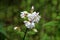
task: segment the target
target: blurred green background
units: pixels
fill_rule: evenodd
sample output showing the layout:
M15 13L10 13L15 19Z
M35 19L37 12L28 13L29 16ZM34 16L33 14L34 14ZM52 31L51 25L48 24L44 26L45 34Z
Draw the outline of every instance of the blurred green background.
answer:
M37 23L35 28L39 31L37 33L33 32L35 31L29 30L26 36L25 40L60 40L60 0L0 0L0 40L22 40L24 35L24 33L26 29L25 25L24 27L23 19L21 19L20 14L21 11L25 11L25 10L29 12L32 5L35 7L35 11L40 12L41 18L41 19L38 24ZM14 27L19 27L15 30L14 31Z

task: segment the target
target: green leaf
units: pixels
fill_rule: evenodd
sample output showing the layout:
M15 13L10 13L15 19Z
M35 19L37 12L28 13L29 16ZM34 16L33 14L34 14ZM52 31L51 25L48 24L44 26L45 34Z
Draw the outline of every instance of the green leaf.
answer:
M56 26L57 24L57 22L55 21L50 21L52 22L45 23L44 26L47 27L52 26Z
M33 31L28 31L27 34L31 36L32 35L37 34Z

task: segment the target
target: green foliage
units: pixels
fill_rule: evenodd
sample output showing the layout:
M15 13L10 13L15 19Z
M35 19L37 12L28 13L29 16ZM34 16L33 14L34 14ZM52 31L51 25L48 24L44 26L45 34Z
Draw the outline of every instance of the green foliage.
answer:
M60 0L0 0L0 34L1 32L0 36L1 40L22 40L24 36L25 33L24 33L26 29L26 27L24 25L23 20L20 16L20 12L23 11L29 11L30 12L31 5L32 6L36 7L35 8L35 11L40 12L41 19L38 24L34 25L37 26L35 28L39 31L36 33L32 30L30 30L28 31L26 36L25 39L26 40L60 40ZM14 27L19 27L15 30L14 31Z

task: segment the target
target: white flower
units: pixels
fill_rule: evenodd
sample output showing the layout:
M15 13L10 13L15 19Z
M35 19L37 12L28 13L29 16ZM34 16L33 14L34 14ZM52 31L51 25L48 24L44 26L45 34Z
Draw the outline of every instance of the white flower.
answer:
M38 13L34 12L31 14L35 16L33 17L37 17L39 15L39 11Z
M34 6L32 6L31 11L31 13L29 13L26 11L21 12L21 16L20 14L21 18L25 18L29 21L24 21L25 25L27 28L31 28L35 27L35 23L38 23L41 17L39 16L39 12L37 13L38 12L34 12ZM34 30L37 32L37 30L35 28Z
M36 17L34 17L36 18L32 21L38 23L41 17L39 15Z
M38 32L37 29L33 29L34 32Z
M26 11L21 12L21 16L20 14L21 18L25 18L25 16L29 13Z
M27 16L29 21L35 22L39 23L37 22L39 21L41 17L39 15L39 11L38 13L34 12L32 14L28 14Z
M28 14L27 16L29 21L32 21L34 17L32 14Z
M25 25L27 28L31 28L35 27L35 24L33 22L25 21L24 20Z
M34 12L27 15L29 21L31 21L35 18L36 14L36 12Z

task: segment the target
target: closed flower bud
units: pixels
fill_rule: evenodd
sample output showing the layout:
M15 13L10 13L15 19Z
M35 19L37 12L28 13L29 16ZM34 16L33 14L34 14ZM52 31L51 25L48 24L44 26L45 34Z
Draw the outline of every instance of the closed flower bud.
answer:
M38 32L37 29L33 29L34 32Z
M18 29L18 27L14 27L14 30Z
M31 9L34 10L34 6L33 5Z

